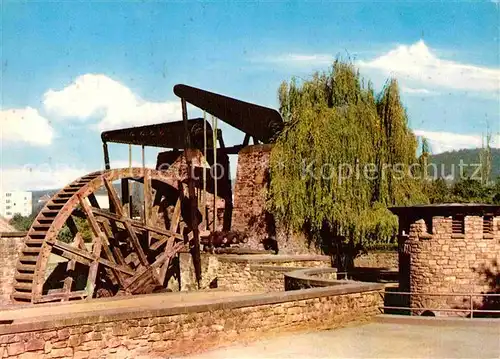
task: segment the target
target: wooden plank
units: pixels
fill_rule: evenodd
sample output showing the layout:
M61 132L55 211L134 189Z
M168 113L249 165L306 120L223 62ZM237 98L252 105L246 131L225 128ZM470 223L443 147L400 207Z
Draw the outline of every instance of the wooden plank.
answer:
M158 278L161 283L164 283L166 274L172 255L170 254L174 245L175 237L170 237L165 247L164 252L166 255L165 262L161 268L159 273ZM170 225L170 232L176 233L179 226L179 222L181 217L181 207L183 195L182 188L179 192L179 196L176 202Z
M152 224L151 221L151 211L153 203L152 199L151 186L151 182L149 170L144 172L143 185L144 207L144 223L149 226Z
M181 207L183 194L182 196L182 191L183 190L179 191L179 196L176 202L176 204L174 208L174 211L170 225L170 230L172 233L176 233L180 219L181 213Z
M139 240L130 223L130 222L126 221L124 222L123 222L126 229L129 234L132 241L132 244L139 258L140 262L144 265L148 265L147 257L144 252L142 248Z
M162 193L153 188L152 189L153 197L154 197L152 209L151 214L151 218L150 222L152 226L155 226L157 223L160 205L162 197Z
M158 250L159 248L170 240L174 241L175 237L169 236L162 236L156 235L156 238L160 237L159 238L159 240L152 245L150 247L151 250L154 251Z
M87 296L87 292L83 290L81 291L71 292L69 296L65 293L61 291L61 292L50 293L46 295L44 295L36 302L39 303L44 303L64 299L62 300L67 300L76 298L80 298L82 299L86 297Z
M159 274L157 278L162 285L165 281L167 272L171 261L174 256L184 247L184 243L180 242L177 243L173 244L173 242L171 246L168 246L168 250L167 250L162 254L164 258L162 262L156 261L153 263L152 267L157 267L155 266L161 265Z
M110 204L110 211L115 213L120 216L123 216L123 209L118 196L114 187L113 186L106 177L103 176L103 180L106 188L108 192L108 194L110 201L109 206Z
M93 244L92 253L96 259L93 262L90 266L85 290L87 293L87 298L92 298L95 288L95 283L97 275L99 262L97 259L100 257L101 249L102 251L101 232L98 223L93 215L92 210L85 200L81 195L78 195L79 200L82 208L90 225L92 230Z
M76 261L86 265L92 265L96 262L100 263L107 267L124 273L133 276L136 272L129 268L125 266L117 264L109 260L96 256L92 253L82 250L70 245L60 241L55 241L52 245L55 249L61 251L60 255L68 259Z
M124 217L122 208L117 194L111 183L105 178L103 178L106 187L111 200L115 208L116 214L119 217L121 217L123 223L131 239L132 245L139 258L140 262L144 265L148 265L147 257L144 252L140 244L140 242L129 221L126 220L129 218Z
M76 264L76 260L72 259L73 260L69 260L67 266L66 271L68 272L72 272L64 279L63 290L66 292L67 296L62 300L68 300L70 296L71 291L74 280L72 271L73 272L75 270ZM83 243L83 239L80 233L78 231L75 236L73 241L77 248L79 248Z
M123 178L125 179L121 179L121 189L122 197L121 195L123 213L129 217L132 218L131 207L131 199L130 194L129 183L127 178Z

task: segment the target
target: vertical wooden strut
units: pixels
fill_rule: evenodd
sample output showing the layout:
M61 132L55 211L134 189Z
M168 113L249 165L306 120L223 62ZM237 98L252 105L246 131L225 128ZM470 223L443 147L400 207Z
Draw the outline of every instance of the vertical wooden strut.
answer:
M198 284L198 288L200 286L201 276L200 244L199 241L199 232L196 213L197 211L197 203L196 196L192 174L192 162L191 139L188 124L187 105L185 99L181 98L182 114L184 125L185 144L184 152L186 160L188 172L188 188L191 211L191 222L193 237L193 260L195 268L195 273Z
M205 165L206 162L207 164L207 132L206 122L207 124L206 117L206 111L204 111L203 114L204 132L203 130L204 136L203 154L205 163L204 162L203 169L203 181L202 204L202 217L203 229L205 230L207 229L206 202L206 173L207 169Z
M214 171L212 175L213 175L214 181L214 196L213 219L213 232L217 232L217 181L218 183L217 176L217 166L218 168L217 161L217 120L218 119L213 116L212 116L213 138L213 145Z
M106 142L103 142L104 161L105 165L105 169L108 170L110 169L110 165L109 154L108 147Z

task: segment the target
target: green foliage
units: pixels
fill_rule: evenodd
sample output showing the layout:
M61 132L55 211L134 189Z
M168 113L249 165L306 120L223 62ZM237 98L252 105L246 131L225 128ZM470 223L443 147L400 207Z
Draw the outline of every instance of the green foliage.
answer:
M426 193L431 203L473 203L496 204L500 204L500 176L494 184L490 183L486 184L479 180L467 178L448 184L441 178L428 182L426 186Z
M289 83L282 83L278 92L281 112L286 124L273 149L271 157L271 184L269 194L269 207L278 220L294 230L300 230L305 226L311 229L313 237L319 238L321 230L328 224L330 236L337 235L346 236L352 240L389 241L396 231L397 219L386 208L391 205L405 205L426 202L420 179L398 173L416 162L417 140L408 127L407 115L400 99L398 85L395 80L389 81L379 95L375 96L370 84L364 86L364 81L351 63L337 60L328 72L314 74L310 80L299 83L294 79ZM401 169L397 168L396 164L402 165Z
M16 213L9 222L9 224L13 226L16 230L21 231L28 231L36 217L36 213L34 213L29 216L23 216L19 213Z
M72 217L78 229L78 231L82 236L85 243L92 242L92 235L91 228L87 220L76 217ZM65 224L58 234L58 239L64 242L69 243L73 241L74 237L69 228L66 224Z

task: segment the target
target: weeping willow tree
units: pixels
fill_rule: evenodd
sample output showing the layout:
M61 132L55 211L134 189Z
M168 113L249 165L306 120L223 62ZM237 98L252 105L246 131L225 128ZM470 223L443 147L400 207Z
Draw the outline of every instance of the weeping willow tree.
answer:
M417 139L409 129L407 115L400 98L398 85L395 80L388 81L380 94L376 95L370 84L366 84L352 63L336 60L329 71L314 74L311 79L299 82L295 79L281 84L278 91L281 113L285 121L285 127L271 153L271 182L269 194L269 207L281 223L295 231L307 230L314 239L324 242L338 236L344 236L354 243L362 240L388 242L397 229L397 219L386 208L392 205L407 205L426 201L418 174L419 169L411 165L416 163Z

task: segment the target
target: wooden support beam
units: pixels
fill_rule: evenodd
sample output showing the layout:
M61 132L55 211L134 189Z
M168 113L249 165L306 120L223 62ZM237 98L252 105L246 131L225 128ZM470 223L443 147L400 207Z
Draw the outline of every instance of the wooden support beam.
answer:
M110 260L107 260L99 256L100 257L95 256L94 254L80 249L63 242L57 240L53 243L51 243L54 249L60 251L59 255L63 257L83 264L92 266L96 262L100 263L105 266L109 268L126 274L132 276L136 274L135 271L125 266L117 264Z
M95 197L94 193L92 193L86 198L88 198L90 203L92 207L99 208L100 208L100 206L98 202L96 197Z
M165 258L165 262L161 268L158 277L159 281L163 284L165 280L167 270L172 256L176 254L171 252L175 245L174 243L175 239L174 237L170 237L166 245L164 250ZM170 225L170 231L174 233L177 232L181 215L181 206L182 202L183 194L182 190L180 190L178 199L174 208L174 211Z
M145 171L144 175L143 184L144 207L144 223L148 226L152 224L151 221L151 210L153 203L151 189L151 183L149 171Z
M183 236L177 233L173 233L172 231L161 229L157 227L144 225L142 222L134 220L128 218L120 217L115 214L110 213L102 210L96 209L92 209L93 215L104 217L123 224L128 224L132 227L138 228L145 231L149 231L163 235L169 236L173 236L179 239L183 239Z
M143 190L144 208L143 221L145 225L152 226L151 216L152 218L152 210L153 202L151 190L151 182L150 175L149 171L145 171L143 181ZM148 230L146 234L146 239L149 247L151 244L151 236Z
M156 189L152 188L152 194L154 199L151 213L151 217L150 222L153 227L157 224L159 211L160 206L162 197L162 193Z
M86 290L88 295L88 299L92 297L95 289L95 283L97 275L99 263L99 260L102 249L103 243L103 237L105 237L102 233L89 205L81 195L78 195L81 207L84 212L91 227L93 240L93 244L92 253L94 257L94 261L90 266L88 275L87 280Z
M129 217L132 218L131 205L131 201L129 183L127 178L123 178L125 179L121 179L121 193L122 205L123 213Z
M123 216L123 210L119 201L118 195L110 182L103 176L104 183L107 189L112 203L113 203L115 210L117 216L121 218L126 230L129 234L133 246L139 258L140 262L144 265L148 265L147 257L144 252L142 248L139 240L128 220L128 218Z
M104 158L105 169L108 170L110 169L110 163L108 147L106 142L103 142L103 146Z
M113 207L113 212L120 216L123 216L123 209L118 196L115 189L112 184L107 178L103 176L103 180L106 188L108 192L108 195L110 199L110 212L112 207Z
M71 259L73 260L69 260L67 264L66 271L68 275L67 276L64 280L63 289L66 293L67 295L63 300L63 301L68 300L71 294L71 291L74 280L73 275L74 277L74 272L76 265L76 259ZM77 248L79 248L83 245L84 246L83 242L83 238L79 232L77 232L75 236L73 241Z
M192 171L192 162L191 139L188 124L187 104L185 99L181 98L182 115L184 126L185 143L184 150L184 154L186 161L188 172L188 189L191 213L191 225L193 233L193 259L195 270L196 279L198 283L198 287L200 286L201 276L201 264L200 247L198 229L198 224L196 219L197 203L193 178L191 177ZM215 145L216 147L216 141L214 141Z

